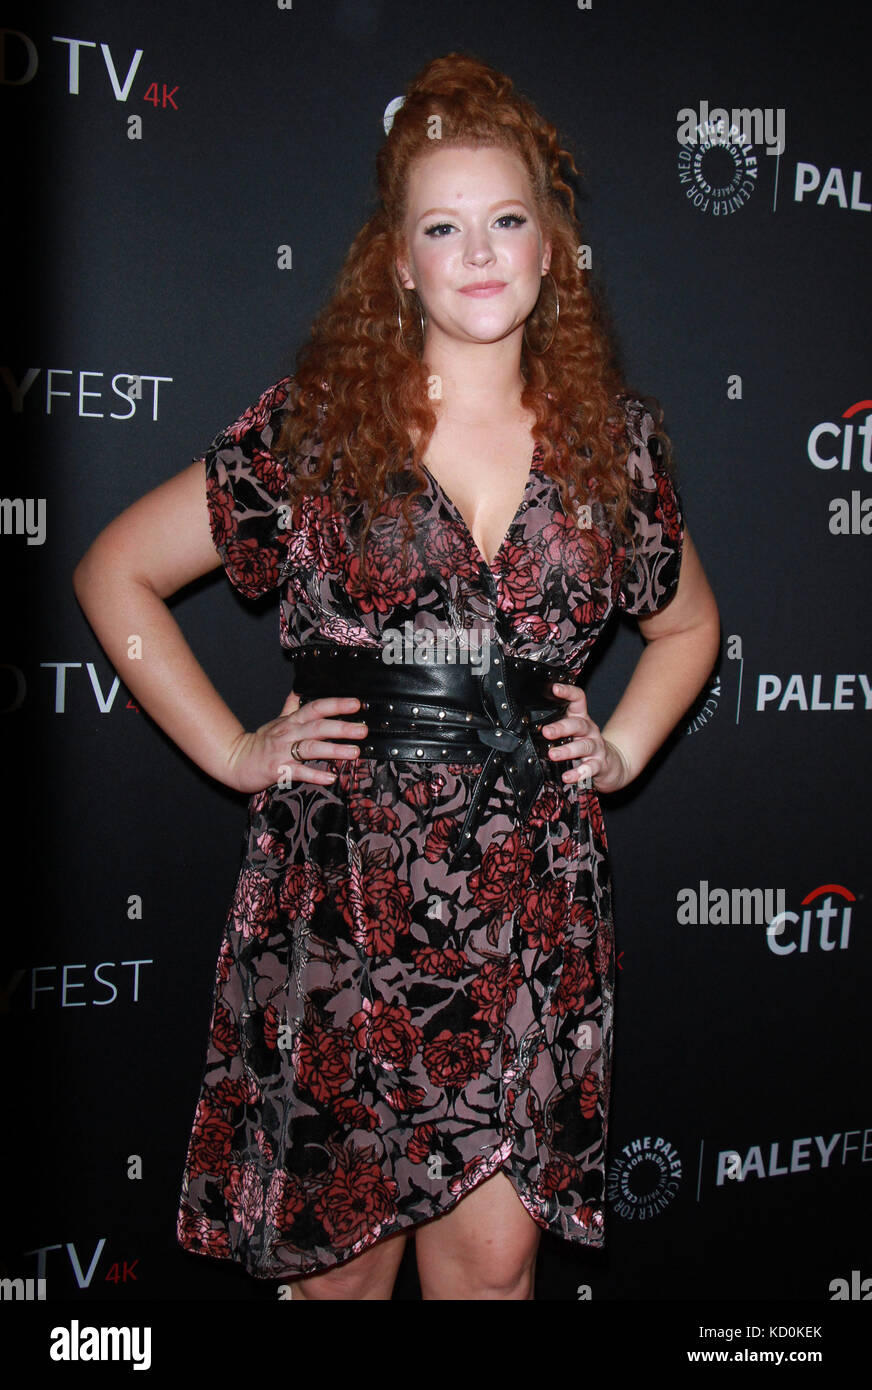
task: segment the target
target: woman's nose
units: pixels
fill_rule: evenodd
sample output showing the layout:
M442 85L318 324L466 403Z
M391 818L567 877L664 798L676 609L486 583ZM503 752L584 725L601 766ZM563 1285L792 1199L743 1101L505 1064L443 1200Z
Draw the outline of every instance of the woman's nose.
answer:
M471 264L479 265L487 263L493 256L493 251L489 240L486 234L471 235L467 245L465 259Z

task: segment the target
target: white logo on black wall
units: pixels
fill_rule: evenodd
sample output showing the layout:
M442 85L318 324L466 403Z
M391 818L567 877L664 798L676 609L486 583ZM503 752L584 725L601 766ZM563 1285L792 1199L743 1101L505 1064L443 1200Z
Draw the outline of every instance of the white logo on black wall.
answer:
M813 467L824 472L850 475L840 480L843 495L833 496L828 503L828 528L831 535L872 536L872 496L864 496L860 488L846 486L853 481L864 482L872 470L872 399L862 399L847 407L842 413L840 421L821 421L810 429L807 444L807 456Z
M853 907L858 897L842 884L824 883L807 893L801 900L802 916L787 909L786 889L711 886L707 880L701 880L697 887L682 888L677 891L675 920L678 925L710 926L714 927L752 925L765 927L765 942L772 954L782 957L798 953L805 955L849 949Z
M831 166L822 181L822 170L814 163L799 161L795 165L794 202L804 203L807 194L817 194L814 202L821 207L833 201L840 209L872 213L872 202L866 201L862 195L863 171L852 170L846 171L839 166ZM850 194L849 196L846 179L850 177Z
M818 951L848 950L852 920L852 905L858 901L856 895L842 884L825 883L805 894L800 905L803 910L801 915L783 908L769 923L766 934L767 944L773 955L784 956L795 953L816 955Z
M631 1141L624 1145L609 1166L607 1177L607 1193L610 1210L627 1219L643 1220L660 1214L671 1202L677 1193L682 1175L681 1161L677 1151L669 1141L661 1137L647 1136Z
M714 1158L703 1163L705 1141L700 1142L699 1193L713 1182L718 1189L734 1183L743 1184L752 1178L763 1180L821 1171L832 1173L841 1167L853 1167L868 1160L871 1131L867 1129L808 1135L793 1139L769 1140L740 1149L735 1146L714 1150Z
M689 202L698 210L716 216L725 216L736 212L748 202L756 187L759 170L755 146L762 146L767 154L778 155L784 150L784 108L709 108L708 101L702 101L698 110L686 107L677 112L679 152L678 162L679 178Z
M0 85L13 90L27 87L36 79L46 76L52 84L62 82L69 96L78 97L84 92L101 91L113 97L116 103L127 104L130 100L147 102L155 111L179 111L179 84L156 80L156 72L140 73L140 67L144 54L143 48L113 52L109 42L52 34L50 42L59 48L47 47L43 40L41 53L31 35L15 28L0 29ZM126 117L128 139L142 139L142 115L131 114Z

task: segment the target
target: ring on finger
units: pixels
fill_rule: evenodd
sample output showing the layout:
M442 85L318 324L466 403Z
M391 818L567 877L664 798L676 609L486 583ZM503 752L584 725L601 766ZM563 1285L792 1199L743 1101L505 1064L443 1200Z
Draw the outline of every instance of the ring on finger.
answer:
M302 740L296 740L291 744L290 751L290 756L293 761L302 761L302 759L299 751Z

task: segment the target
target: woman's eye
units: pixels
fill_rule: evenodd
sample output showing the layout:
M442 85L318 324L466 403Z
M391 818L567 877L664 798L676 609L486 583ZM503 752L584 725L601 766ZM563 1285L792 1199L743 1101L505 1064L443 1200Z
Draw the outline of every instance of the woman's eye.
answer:
M434 239L440 239L446 234L454 230L453 224L447 223L432 224L425 228L425 235ZM503 214L496 221L496 227L514 226L516 227L524 225L527 221L526 216L519 214Z

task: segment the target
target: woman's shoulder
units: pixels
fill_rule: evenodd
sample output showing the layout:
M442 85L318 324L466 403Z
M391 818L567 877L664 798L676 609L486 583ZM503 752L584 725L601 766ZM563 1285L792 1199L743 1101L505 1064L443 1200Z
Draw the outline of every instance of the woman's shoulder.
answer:
M663 427L663 414L661 406L655 397L628 390L616 395L615 400L619 421L615 436L627 450L627 469L636 481L649 476L653 468L660 468L671 456L670 440Z
M299 390L293 376L284 376L266 388L254 403L246 407L235 420L222 431L222 435L227 441L237 444L259 442L260 447L269 447L278 435L288 413L296 410L299 403Z
M250 460L268 454L289 472L295 472L303 460L319 455L321 449L321 427L327 408L320 403L314 412L303 409L302 391L295 377L289 373L273 382L229 424L222 428L213 440L207 453L231 453L236 460ZM290 450L286 445L286 437L292 418L303 414L311 420L300 436L299 430L294 433L295 444Z

